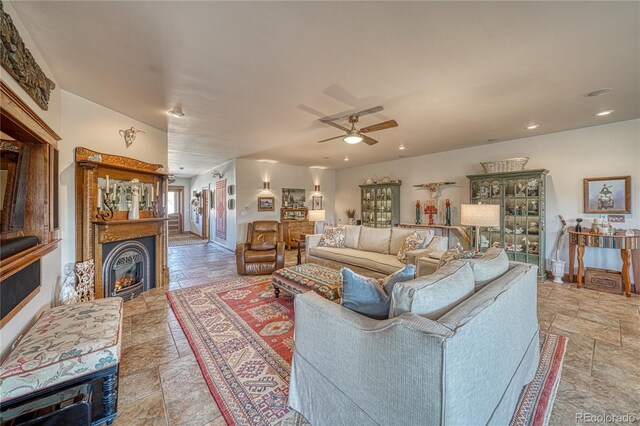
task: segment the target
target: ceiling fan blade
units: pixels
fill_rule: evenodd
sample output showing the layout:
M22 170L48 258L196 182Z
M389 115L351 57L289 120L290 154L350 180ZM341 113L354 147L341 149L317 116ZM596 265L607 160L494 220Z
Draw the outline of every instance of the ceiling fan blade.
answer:
M330 119L329 119L326 117L319 120L324 123L332 126L342 130L346 132L348 132L350 129L341 125L336 123Z
M350 115L352 115L361 116L378 112L382 111L384 108L381 106L376 106L371 108L363 110Z
M370 146L374 145L378 143L378 141L368 136L363 134L362 136L363 138L363 142L369 145Z
M324 140L318 141L318 143L322 143L337 139L346 137L343 135L339 135L341 136L338 136L330 138Z
M366 133L378 131L390 128L397 127L398 123L394 120L389 120L384 122L376 124L360 129L361 134L362 133Z

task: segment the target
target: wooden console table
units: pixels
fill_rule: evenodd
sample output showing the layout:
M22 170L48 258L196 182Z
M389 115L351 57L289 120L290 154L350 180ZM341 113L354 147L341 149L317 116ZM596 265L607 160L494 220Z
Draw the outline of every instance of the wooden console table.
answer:
M584 272L584 265L583 258L585 247L606 248L619 249L623 263L622 270L622 277L626 296L631 298L631 284L629 271L630 259L633 263L634 275L634 280L636 287L640 286L640 230L634 230L634 236L628 236L623 233L617 233L613 235L605 235L595 234L588 232L576 232L574 228L569 228L569 281L573 283L575 257L577 252L578 267L577 278L577 287L581 288L583 282Z

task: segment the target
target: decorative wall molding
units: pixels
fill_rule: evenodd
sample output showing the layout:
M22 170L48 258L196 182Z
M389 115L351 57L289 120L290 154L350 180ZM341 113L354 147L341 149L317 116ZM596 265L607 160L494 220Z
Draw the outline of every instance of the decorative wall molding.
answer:
M31 53L26 47L17 29L13 23L12 18L4 11L2 1L0 0L0 62L2 66L43 110L47 110L51 92L56 86L54 82L48 78L33 57Z

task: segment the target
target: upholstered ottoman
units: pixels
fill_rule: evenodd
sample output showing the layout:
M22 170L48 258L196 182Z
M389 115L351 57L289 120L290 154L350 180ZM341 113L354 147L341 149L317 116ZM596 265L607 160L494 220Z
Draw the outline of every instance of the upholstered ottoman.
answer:
M275 296L278 297L281 289L292 295L300 294L310 291L314 291L330 301L339 302L341 298L342 288L342 279L340 271L319 265L308 263L284 268L276 271L272 274L272 279Z
M121 298L106 298L94 301L56 307L44 312L0 366L0 416L7 410L20 406L37 404L38 400L55 395L81 383L91 384L93 397L92 404L92 423L99 421L110 423L116 415L117 405L117 385L118 369L121 352L122 314L123 304Z

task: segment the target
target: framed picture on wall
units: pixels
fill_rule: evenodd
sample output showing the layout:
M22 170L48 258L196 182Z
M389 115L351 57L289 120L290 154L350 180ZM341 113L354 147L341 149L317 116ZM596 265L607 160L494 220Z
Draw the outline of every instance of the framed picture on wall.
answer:
M631 176L618 176L615 177L584 178L584 213L603 214L616 213L631 214Z
M312 209L315 210L322 210L322 196L316 195L318 196L312 196Z
M274 211L274 202L275 198L273 197L258 197L258 211Z
M282 191L282 206L290 208L301 208L305 207L306 196L305 195L305 189L283 188Z

